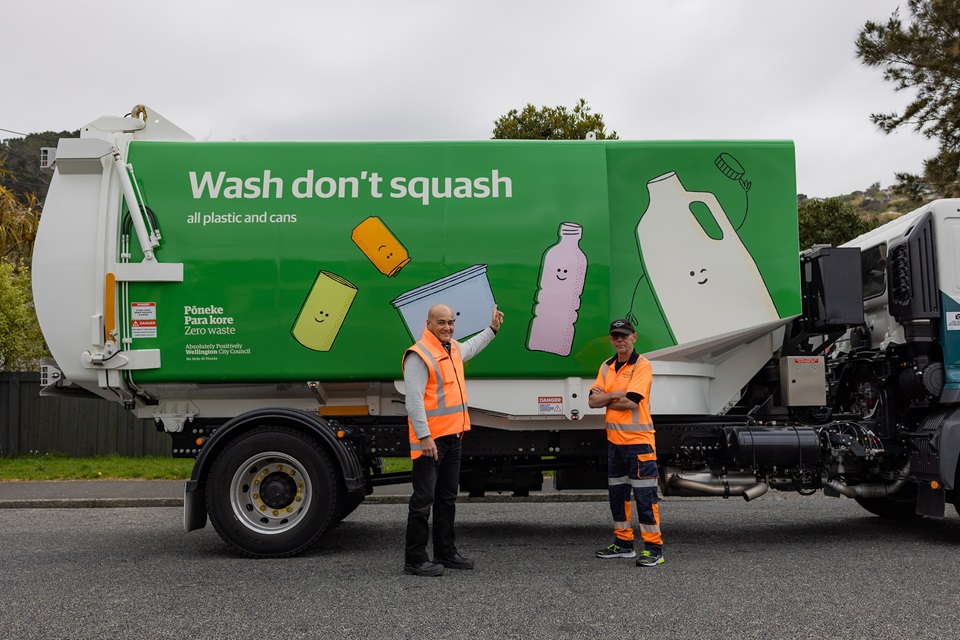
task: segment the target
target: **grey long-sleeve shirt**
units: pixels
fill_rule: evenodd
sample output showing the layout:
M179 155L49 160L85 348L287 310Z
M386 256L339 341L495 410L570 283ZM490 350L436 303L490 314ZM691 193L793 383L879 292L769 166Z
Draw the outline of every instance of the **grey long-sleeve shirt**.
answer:
M424 395L429 378L428 366L419 355L414 352L408 352L404 359L405 406L418 439L422 439L430 435L424 402ZM462 360L466 362L483 350L493 339L496 335L492 328L488 327L465 342L460 343Z

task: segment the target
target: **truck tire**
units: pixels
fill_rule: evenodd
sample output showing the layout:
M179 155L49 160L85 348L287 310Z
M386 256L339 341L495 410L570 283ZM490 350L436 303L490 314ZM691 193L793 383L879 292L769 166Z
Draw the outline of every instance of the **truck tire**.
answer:
M211 522L222 539L243 554L252 557L287 557L297 555L312 546L332 524L342 509L343 488L334 474L334 467L328 454L314 439L294 428L262 426L242 435L228 444L213 462L206 483L206 503Z
M889 519L915 519L923 517L916 513L917 495L915 487L908 485L894 495L878 498L855 498L858 504L872 514Z

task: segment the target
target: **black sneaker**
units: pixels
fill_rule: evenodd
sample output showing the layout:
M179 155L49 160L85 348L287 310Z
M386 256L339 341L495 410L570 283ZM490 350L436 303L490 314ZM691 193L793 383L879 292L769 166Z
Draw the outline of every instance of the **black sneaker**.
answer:
M474 561L471 559L465 558L458 553L449 558L435 558L435 562L439 563L445 567L458 570L469 570L474 568Z
M409 564L405 564L404 569L404 574L430 577L435 577L443 575L444 571L444 566L428 561L422 563L417 565Z
M599 558L609 559L610 558L632 558L636 557L636 550L632 547L621 546L615 542L607 547L596 551L596 556Z
M636 566L650 567L665 563L665 561L661 551L655 554L645 549L636 560Z

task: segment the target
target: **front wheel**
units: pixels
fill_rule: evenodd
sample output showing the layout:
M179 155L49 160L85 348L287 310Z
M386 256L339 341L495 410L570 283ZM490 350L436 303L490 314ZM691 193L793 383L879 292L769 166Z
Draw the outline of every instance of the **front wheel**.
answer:
M206 484L206 499L211 521L221 538L243 554L253 557L285 557L299 554L314 544L331 525L341 510L342 490L335 476L330 457L316 441L302 432L287 427L259 427L229 443L213 462Z

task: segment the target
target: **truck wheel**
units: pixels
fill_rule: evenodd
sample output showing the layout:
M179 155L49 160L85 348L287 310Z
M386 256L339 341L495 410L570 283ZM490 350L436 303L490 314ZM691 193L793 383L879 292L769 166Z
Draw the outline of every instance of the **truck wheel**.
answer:
M206 502L211 521L222 539L242 553L252 557L284 557L296 555L310 547L330 527L341 508L342 490L335 476L330 457L316 441L296 430L283 427L259 427L228 444L213 463L206 484Z
M917 495L915 487L907 486L893 495L879 498L856 498L857 503L870 513L884 518L895 519L913 519L923 517L916 513Z

